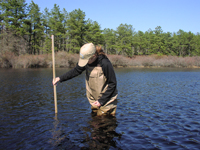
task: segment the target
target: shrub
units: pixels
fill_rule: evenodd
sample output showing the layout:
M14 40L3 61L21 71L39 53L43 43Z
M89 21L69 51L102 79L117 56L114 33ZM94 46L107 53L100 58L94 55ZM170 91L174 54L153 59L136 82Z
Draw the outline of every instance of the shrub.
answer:
M66 52L62 51L55 54L55 59L56 67L73 67L77 64L79 57L79 55L77 54L70 54Z
M144 58L142 64L144 67L148 67L153 66L153 64L154 58L150 56L151 57L146 56L145 59Z
M59 52L58 51L55 55L55 63L56 67L69 67L68 61L67 58L67 53L63 51Z
M79 59L79 55L77 54L72 55L71 53L68 57L68 61L69 67L75 67Z
M12 61L14 61L15 57L14 53L9 51L7 51L0 54L0 67L4 68L8 68L12 67Z
M136 56L132 58L130 58L120 55L108 55L108 57L114 67L125 67L129 66L138 67L154 67L152 66L159 67L200 67L200 56L190 57L167 56L149 55L151 56ZM17 68L25 68L44 67L52 67L52 55L50 54L34 55L21 55L17 56L12 52L6 51L8 52L1 52L0 57L0 67L3 68L10 68L8 67ZM79 55L77 54L70 54L66 52L62 51L55 53L55 62L56 67L75 67L79 59Z
M128 59L125 57L121 55L108 55L108 57L114 67L120 67L118 66L126 67L128 63Z
M14 68L28 68L29 66L30 60L28 59L28 55L27 57L23 55L19 55L21 56L15 56L15 58L12 62L11 60L12 66Z
M194 66L200 67L200 57L199 56L195 56L193 57L194 61Z

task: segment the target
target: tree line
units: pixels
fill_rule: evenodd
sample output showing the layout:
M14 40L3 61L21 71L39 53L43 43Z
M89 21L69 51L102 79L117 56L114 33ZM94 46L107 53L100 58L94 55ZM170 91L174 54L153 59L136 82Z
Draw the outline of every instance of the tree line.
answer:
M149 29L147 32L135 31L132 25L124 24L119 25L116 30L106 28L102 30L99 23L90 19L85 19L86 15L82 10L76 9L71 12L67 12L66 9L61 10L57 4L50 10L46 8L41 13L39 6L32 1L29 5L23 0L1 0L0 7L0 52L12 52L17 55L26 54L38 54L51 53L51 35L55 35L55 51L65 51L71 53L78 53L81 46L85 43L91 42L96 45L98 44L102 45L107 54L112 54L123 55L131 57L135 55L148 55L155 54L162 55L185 56L200 56L200 34L198 33L186 32L180 29L177 33L164 32L160 26L158 26L153 30Z

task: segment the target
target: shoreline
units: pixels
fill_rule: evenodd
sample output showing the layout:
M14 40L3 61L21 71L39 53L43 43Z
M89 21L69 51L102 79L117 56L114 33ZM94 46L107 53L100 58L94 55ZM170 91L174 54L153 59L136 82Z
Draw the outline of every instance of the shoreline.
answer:
M150 68L154 69L159 68L164 68L162 69L167 68L165 69L169 68L173 68L176 69L174 68L182 69L180 68L185 69L200 69L200 67L198 66L189 66L185 67L179 66L173 67L175 66L171 67L157 66L113 66L114 69L121 68L125 68L129 69L134 68L132 69L137 68L146 68L150 69ZM6 67L7 68L0 67L0 69L45 69L49 68L49 69L53 67L36 67L22 68L18 67L20 68ZM71 67L56 67L56 69L64 68L67 69L71 69L75 67L75 66Z
M114 68L162 68L200 68L200 56L187 57L169 56L163 55L165 56L159 56L154 54L152 55L143 55L137 56L139 55L132 57L132 58L120 55L107 55L108 58L112 64ZM52 56L51 54L31 55L21 55L17 56L12 53L7 53L5 54L0 56L0 68L48 68L52 68ZM71 68L75 67L79 59L79 54L70 54L66 52L62 51L61 52L57 52L55 55L55 67L58 68Z
M118 66L113 68L195 68L193 69L197 68L196 69L200 68L199 66L195 66L183 67L179 66L175 67L170 67L156 66L129 66L125 67L121 66Z

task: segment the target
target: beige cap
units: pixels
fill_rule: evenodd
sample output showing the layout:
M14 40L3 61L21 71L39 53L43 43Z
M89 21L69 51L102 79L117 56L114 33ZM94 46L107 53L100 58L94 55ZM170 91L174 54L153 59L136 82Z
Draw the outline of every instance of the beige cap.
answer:
M89 43L85 44L81 47L80 52L80 56L79 60L78 65L82 67L86 65L91 57L95 54L96 50L94 44L92 43Z

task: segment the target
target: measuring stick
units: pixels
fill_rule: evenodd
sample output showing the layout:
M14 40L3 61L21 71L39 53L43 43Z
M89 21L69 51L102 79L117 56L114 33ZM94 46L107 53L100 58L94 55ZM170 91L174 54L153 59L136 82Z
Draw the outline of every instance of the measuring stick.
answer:
M55 71L55 59L54 46L54 35L51 36L52 40L52 56L53 70L53 79L54 81L56 76ZM54 98L55 112L57 115L57 98L56 85L52 85L54 86Z

